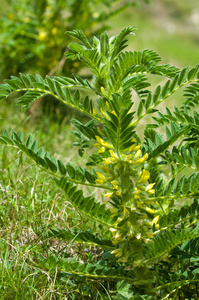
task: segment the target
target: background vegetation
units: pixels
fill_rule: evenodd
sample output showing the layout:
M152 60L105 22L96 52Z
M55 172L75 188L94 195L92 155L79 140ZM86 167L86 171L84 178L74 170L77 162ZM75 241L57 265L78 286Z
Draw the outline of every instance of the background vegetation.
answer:
M36 267L34 252L43 252L46 257L54 253L59 253L65 251L66 255L75 255L84 256L85 262L91 254L95 262L95 248L90 252L84 253L84 248L77 246L75 253L71 246L60 242L54 243L49 240L40 240L38 233L41 229L45 232L51 224L74 229L83 227L87 230L91 225L81 216L74 214L72 206L66 202L61 193L57 192L39 171L19 153L1 146L0 155L0 196L1 200L0 213L0 222L1 226L0 235L0 299L78 299L80 293L87 295L88 291L75 289L79 279L72 279L56 284L57 275L56 270L46 271ZM165 63L169 62L183 68L187 65L195 66L198 62L198 49L199 45L198 26L199 13L197 0L178 0L174 1L168 0L160 1L154 0L152 6L142 3L141 7L133 7L109 20L110 34L117 34L124 26L135 25L138 29L136 36L132 38L128 49L138 50L149 48L156 50L163 58ZM14 98L0 106L0 122L1 128L16 129L25 133L32 132L50 153L55 153L55 158L58 152L62 160L76 157L77 164L81 159L75 152L71 153L70 149L73 142L73 138L70 132L71 128L68 122L68 116L62 117L59 110L51 111L48 106L45 114L38 112L32 116L26 113L19 113L19 108L13 105ZM60 39L59 58L53 57L52 65L44 64L38 55L34 57L32 67L25 66L21 57L15 53L14 62L10 61L9 51L5 52L5 56L1 62L1 79L19 71L24 67L27 72L34 70L42 75L50 72L61 59L67 43L62 45L65 38L62 30L59 34ZM90 280L87 284L89 290L98 291L98 298L104 290L103 282L94 282ZM7 1L5 1L5 9L0 14L9 15L9 5L6 6ZM28 44L27 54L31 55L32 49ZM68 286L72 290L68 295ZM79 69L73 67L73 72ZM52 34L52 25L49 30ZM12 21L12 15L8 21Z

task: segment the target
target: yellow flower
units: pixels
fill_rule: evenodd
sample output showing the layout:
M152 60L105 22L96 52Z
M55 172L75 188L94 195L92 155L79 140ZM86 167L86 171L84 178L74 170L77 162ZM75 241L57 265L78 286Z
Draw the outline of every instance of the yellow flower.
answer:
M115 257L121 257L122 255L122 250L120 249L116 249L114 250L110 253L115 255Z
M152 189L155 184L156 183L152 183L148 185L147 185L145 189L145 191L149 193L149 194L153 194L155 191L156 190Z
M108 229L110 230L113 235L117 230L118 229L112 228Z
M119 240L122 236L122 234L118 232L114 235L112 243L114 244L112 245L117 245L119 241Z
M105 150L105 147L101 147L98 151L97 153L101 153L105 152L106 148Z
M104 135L104 134L100 127L97 127L98 132L102 135ZM94 114L94 110L93 108L93 112Z
M97 140L98 143L93 145L99 148L102 146L108 148L112 148L112 145L111 144L106 142L101 138L99 136L95 136Z
M129 151L131 152L134 151L138 151L140 149L141 145L137 145L136 147L136 144L133 144L133 145L129 147Z
M121 196L121 190L118 190L116 193L117 196Z
M152 223L156 225L158 223L159 219L160 216L158 214L152 221Z
M107 117L103 110L102 109L101 107L100 110L103 116L106 117Z
M148 158L148 153L144 154L144 156L140 158L139 158L134 162L137 164L144 163ZM140 151L140 150L139 149L139 151Z
M105 95L105 91L104 87L102 87L100 88L102 95Z
M141 150L139 149L134 156L134 158L136 158L140 157L141 153Z
M114 192L108 192L110 193L106 193L105 195L107 198L111 198L113 196Z
M114 157L110 157L108 158L104 158L103 161L105 165L108 165L112 163L116 160Z
M119 184L117 180L113 180L112 182L111 180L111 184L112 184L114 189L118 190L118 184Z
M136 203L138 208L141 208L142 210L143 206L143 202L137 201Z
M135 143L127 149L129 150L127 151L132 152L136 146L135 144L136 140L135 138L131 141Z
M39 40L45 40L47 36L47 32L45 30L41 30L38 35Z
M150 214L155 214L156 212L156 211L148 207L146 207L146 211Z
M139 181L140 183L144 183L148 180L150 176L150 172L144 169L143 169L141 177Z
M132 156L132 154L128 154L130 155L127 155L126 160L127 162L131 162Z
M154 194L155 193L155 189L152 189L146 192L150 193L148 194Z
M113 160L118 159L118 157L114 151L113 150L109 150L110 153L112 158L113 158L115 159Z
M117 219L117 220L114 225L117 226L122 220L119 216Z
M133 195L137 195L141 193L141 190L136 187L135 186L133 193Z
M136 200L140 199L139 193L140 195L141 191L140 189L137 189L137 187L135 187L133 193L135 201Z
M116 116L117 116L116 112L113 110L110 112L115 115Z
M96 172L99 179L96 179L95 182L99 184L104 184L106 180L104 175L99 172Z
M125 216L129 216L129 212L127 208L125 206L123 209Z
M56 35L57 33L57 28L55 27L53 27L51 31L52 35Z
M141 234L139 233L137 233L135 237L136 237L136 239L140 240L141 238Z

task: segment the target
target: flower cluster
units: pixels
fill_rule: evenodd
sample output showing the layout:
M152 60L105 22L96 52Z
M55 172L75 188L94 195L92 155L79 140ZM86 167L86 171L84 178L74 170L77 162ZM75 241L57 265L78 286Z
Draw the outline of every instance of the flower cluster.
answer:
M150 172L143 167L148 158L148 154L146 153L142 156L141 145L137 144L135 138L133 141L133 145L126 149L124 153L116 153L113 146L98 136L96 136L97 142L95 145L99 149L98 154L103 152L110 153L103 160L101 167L101 172L97 172L97 176L96 183L103 184L110 188L110 191L104 195L111 200L111 202L115 207L111 209L112 217L116 219L114 226L115 227L110 229L112 234L112 244L118 248L111 252L120 260L124 261L131 257L135 258L136 249L139 243L147 243L152 238L153 234L149 229L153 227L158 228L158 222L159 218L157 205L150 201L150 197L155 192L154 187L155 183L149 183L150 176Z

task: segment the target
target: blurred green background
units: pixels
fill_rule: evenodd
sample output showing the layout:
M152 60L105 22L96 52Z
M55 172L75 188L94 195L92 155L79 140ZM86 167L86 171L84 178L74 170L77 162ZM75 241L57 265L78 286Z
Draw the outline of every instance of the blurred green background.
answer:
M113 20L114 31L127 25L133 25L137 26L138 30L135 37L130 39L131 43L130 45L132 49L139 50L149 48L158 52L163 59L164 63L168 63L175 64L180 67L184 67L188 65L192 66L192 67L199 63L199 6L197 0L192 0L188 1L184 0L174 0L176 1L168 0L153 0L149 6L145 4L137 8L130 9L126 12Z

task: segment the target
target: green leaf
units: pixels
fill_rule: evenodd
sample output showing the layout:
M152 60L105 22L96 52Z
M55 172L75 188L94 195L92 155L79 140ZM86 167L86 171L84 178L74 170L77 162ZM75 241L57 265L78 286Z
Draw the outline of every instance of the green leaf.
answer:
M57 165L53 162L55 161L53 161L49 158L45 156L44 158L47 163L47 164L53 173L56 173L57 171Z
M64 98L64 94L60 85L56 80L55 83L56 92L59 98L62 99Z
M194 158L196 167L199 171L199 157L195 155Z
M100 39L100 51L102 55L106 57L108 56L109 48L109 38L107 33L105 32L101 34Z
M143 104L141 100L138 106L137 113L138 119L141 115L143 110Z
M23 81L27 89L29 89L31 87L31 83L28 77L28 76L23 75L25 74L19 73L21 78Z
M88 182L94 184L95 180L94 176L86 170L85 171L85 177Z
M37 149L38 145L36 140L35 139L31 146L31 150L35 153L37 152Z
M92 48L91 45L88 40L84 33L80 30L74 30L72 31L68 31L66 32L67 34L76 38L80 40L88 49Z
M60 173L62 174L60 175L66 175L66 169L63 163L60 159L57 160L57 165Z
M47 83L52 94L53 93L54 95L55 89L55 88L53 80L47 75L46 78Z
M74 101L74 103L77 107L79 105L80 99L80 94L78 90L76 90L73 97Z
M67 170L68 173L71 179L75 179L76 175L75 177L75 170L73 166L68 162L66 166Z
M160 85L158 85L155 90L155 91L153 95L153 103L156 104L158 102L161 90L161 89Z

